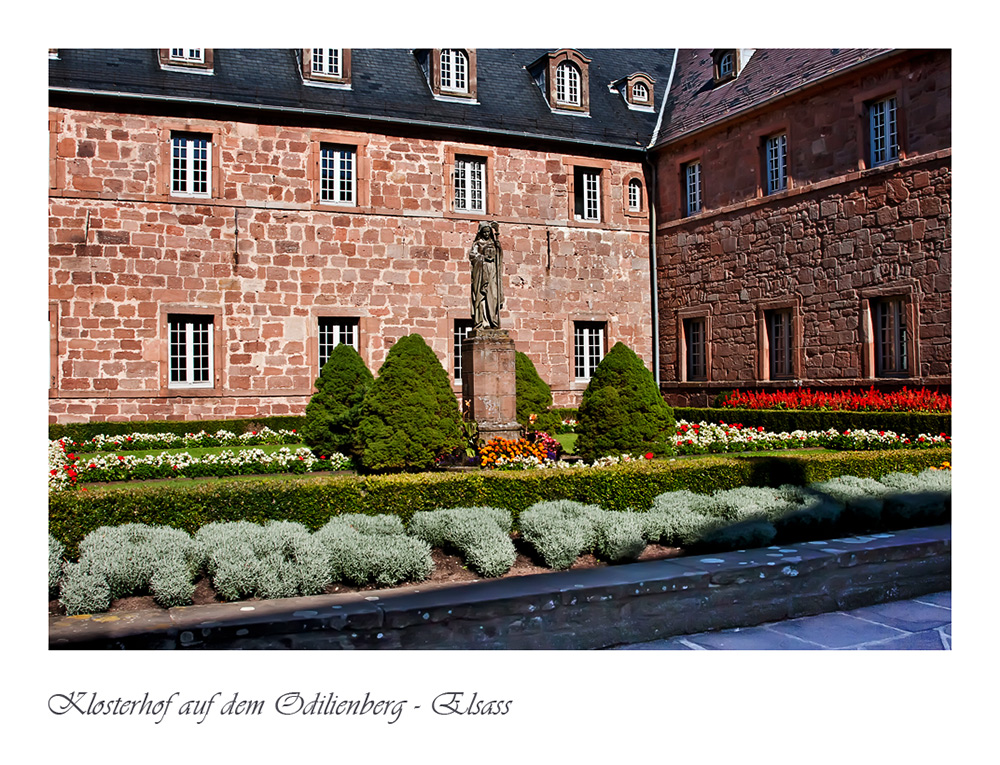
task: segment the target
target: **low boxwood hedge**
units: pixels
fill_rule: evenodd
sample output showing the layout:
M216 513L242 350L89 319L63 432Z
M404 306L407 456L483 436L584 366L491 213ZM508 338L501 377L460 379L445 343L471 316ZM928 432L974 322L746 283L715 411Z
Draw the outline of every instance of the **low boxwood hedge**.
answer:
M916 473L951 459L950 447L927 449L782 455L778 456L731 455L621 464L617 467L512 471L439 472L372 476L316 476L256 481L215 480L191 487L152 483L51 493L49 500L49 532L66 547L68 556L75 557L80 540L96 527L133 522L177 527L193 533L210 522L244 520L260 523L272 520L296 521L316 531L335 515L350 513L398 515L405 523L418 511L487 505L512 511L516 530L519 513L537 502L562 498L597 505L610 510L648 510L657 494L683 489L705 494L721 489L743 486L803 485L845 475L877 478L892 472Z
M810 410L753 410L749 409L674 407L676 420L713 422L739 423L745 426L762 427L769 432L790 432L795 430L822 431L833 428L839 431L850 430L880 430L915 436L921 433L935 435L942 433L951 434L951 414L915 412L877 412Z

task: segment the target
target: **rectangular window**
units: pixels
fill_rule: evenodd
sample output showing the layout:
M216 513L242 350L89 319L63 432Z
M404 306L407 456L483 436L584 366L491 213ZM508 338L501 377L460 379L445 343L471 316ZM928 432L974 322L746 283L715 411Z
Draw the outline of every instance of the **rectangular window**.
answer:
M637 212L641 210L641 183L636 179L631 179L628 184L628 208L630 211Z
M686 380L707 380L707 353L706 320L702 317L685 319L683 323L686 358Z
M170 49L170 55L169 57L171 61L176 61L192 63L200 63L204 62L204 56L203 49Z
M787 189L787 137L784 133L767 138L765 146L766 162L767 194L771 194Z
M339 344L346 344L351 346L359 352L359 320L355 318L327 317L320 317L318 321L319 337L319 367L320 371L329 359L334 348Z
M575 378L579 381L589 380L605 354L605 322L576 322L574 326L574 360Z
M574 169L574 195L575 215L578 220L599 221L601 217L601 191L600 182L601 174L599 170L578 167Z
M470 319L458 319L454 321L453 338L453 376L456 381L461 381L462 377L462 343L473 329L473 321Z
M171 133L171 193L177 195L210 197L211 185L211 141L209 136L183 133Z
M460 210L479 213L485 213L486 159L479 157L456 157L454 175L454 206L456 210Z
M209 316L183 315L168 315L169 346L169 388L210 388L214 386L213 373L213 318Z
M702 208L702 187L701 166L700 162L692 162L684 165L684 180L685 214L689 216L698 213Z
M330 144L322 144L320 152L320 201L325 203L352 205L356 204L357 173L356 166L356 147Z
M312 73L333 77L342 77L342 56L341 49L322 49L312 48Z
M906 318L907 302L902 298L889 298L876 301L872 303L875 340L875 353L876 375L880 377L902 376L908 374L908 358L907 351L908 339Z
M777 379L790 378L794 376L792 352L793 351L792 316L792 310L772 310L764 313L768 344L769 379Z
M869 134L871 161L873 167L898 159L897 120L896 97L891 97L872 103L869 108Z

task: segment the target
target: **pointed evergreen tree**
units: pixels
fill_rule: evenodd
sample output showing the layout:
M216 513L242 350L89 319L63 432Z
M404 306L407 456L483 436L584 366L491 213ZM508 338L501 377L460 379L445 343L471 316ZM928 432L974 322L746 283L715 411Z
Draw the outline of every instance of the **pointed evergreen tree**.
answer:
M360 406L366 391L375 379L358 353L348 344L340 343L333 349L316 382L316 389L307 406L305 414L306 420L302 428L302 436L305 443L322 456L328 456L336 452L349 456L353 453L354 433L360 414Z
M536 430L550 432L558 422L558 417L549 411L553 402L550 386L542 380L530 358L518 350L515 355L516 397L516 419L523 426L530 427ZM535 423L530 423L531 414L537 415Z
M459 407L447 374L436 355L419 334L413 334L402 338L394 344L362 403L355 443L362 469L369 471L418 470L434 468L436 458L464 447Z
M576 453L588 460L603 456L627 453L635 455L650 453L661 454L668 453L670 437L676 428L673 410L664 402L653 377L642 361L630 348L620 342L615 345L598 365L582 398L578 416Z

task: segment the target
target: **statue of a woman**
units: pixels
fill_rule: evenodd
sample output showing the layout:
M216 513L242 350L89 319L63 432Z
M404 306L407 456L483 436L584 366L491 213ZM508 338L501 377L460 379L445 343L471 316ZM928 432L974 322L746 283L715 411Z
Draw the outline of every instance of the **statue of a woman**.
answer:
M479 226L474 242L469 251L469 257L471 265L471 311L475 329L488 328L496 328L500 327L499 312L504 305L503 284L503 253L498 239L499 227L496 222L483 222Z

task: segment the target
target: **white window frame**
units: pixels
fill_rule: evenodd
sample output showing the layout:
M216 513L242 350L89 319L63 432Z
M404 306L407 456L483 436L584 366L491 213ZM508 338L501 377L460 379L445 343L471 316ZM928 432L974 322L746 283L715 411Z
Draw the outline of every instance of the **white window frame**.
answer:
M169 49L169 60L186 63L204 63L204 49Z
M702 184L701 161L693 161L684 165L685 195L685 213L688 217L702 211Z
M555 101L560 104L577 107L582 106L582 76L577 66L570 62L564 61L557 65L555 75Z
M455 156L455 162L453 183L454 193L454 208L461 211L486 214L486 200L487 164L485 158L473 156Z
M631 178L627 184L628 204L629 211L634 212L639 212L642 208L641 201L642 197L641 188L641 182L636 178Z
M341 344L348 344L360 353L360 320L356 317L319 317L317 321L318 353L319 370L321 373L323 367L336 347Z
M606 322L574 322L574 377L577 382L584 382L589 381L605 354L606 342Z
M343 65L343 49L327 49L311 48L311 73L331 77L342 77Z
M765 145L767 188L768 195L787 189L787 134L781 133L767 138Z
M191 133L171 133L170 195L200 197L210 197L212 192L212 145L211 136Z
M357 204L357 146L322 143L320 147L320 175L319 190L320 202L326 204L353 206Z
M891 96L869 104L869 136L870 152L872 167L876 167L897 160L899 156L898 138L897 103L895 96Z
M649 94L647 86L641 82L635 82L632 86L632 95L633 101L646 102L649 100Z
M469 58L463 49L441 49L440 54L440 87L442 91L461 93L469 93Z
M168 381L168 388L214 388L214 320L213 316L172 314L168 318L168 356L169 360Z
M574 209L576 219L584 221L601 221L601 170L593 168L575 168ZM575 212L579 206L580 212Z
M462 378L462 341L466 339L469 334L474 328L474 322L470 319L455 319L453 325L453 379L457 382L461 382Z

